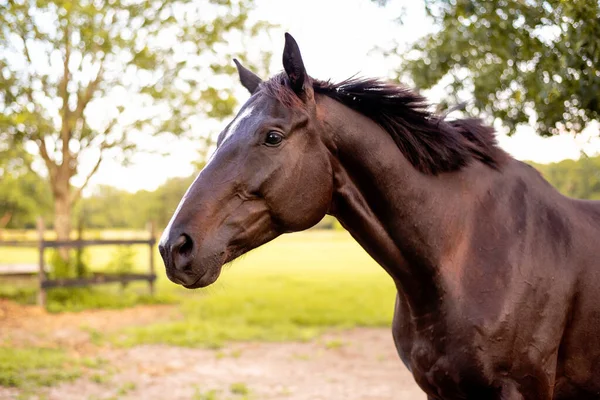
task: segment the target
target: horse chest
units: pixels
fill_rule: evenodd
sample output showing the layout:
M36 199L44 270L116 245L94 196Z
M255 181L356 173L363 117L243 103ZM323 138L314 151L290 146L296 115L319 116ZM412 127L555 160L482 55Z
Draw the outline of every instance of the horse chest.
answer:
M450 349L443 344L444 339L434 340L416 334L413 338L410 346L407 352L399 351L403 360L414 376L415 380L424 391L433 398L448 399L483 398L493 398L493 390L490 389L491 379L485 375L485 361L477 358L477 349L463 346Z
M459 383L459 378L455 376L456 368L452 369L450 364L448 355L442 354L436 350L434 344L420 340L417 340L413 345L409 355L411 372L413 373L415 379L419 385L429 393L434 394L438 394L445 393L449 391L455 391Z
M393 335L397 350L402 360L411 372L419 386L433 399L495 398L491 386L492 377L486 375L487 363L477 346L457 332L451 332L446 328L445 321L440 319L424 327L416 328L414 319L402 312L402 304L397 304L393 327Z

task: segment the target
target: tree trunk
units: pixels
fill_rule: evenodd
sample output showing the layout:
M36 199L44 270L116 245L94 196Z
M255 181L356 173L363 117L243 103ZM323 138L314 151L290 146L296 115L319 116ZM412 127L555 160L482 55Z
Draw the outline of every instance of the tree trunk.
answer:
M3 236L3 232L5 228L11 220L12 214L10 211L7 211L0 219L0 240L2 240Z
M67 191L67 195L55 196L54 200L55 206L54 227L57 238L57 240L70 240L71 224L71 202ZM69 262L69 253L68 248L62 247L57 250L64 262Z

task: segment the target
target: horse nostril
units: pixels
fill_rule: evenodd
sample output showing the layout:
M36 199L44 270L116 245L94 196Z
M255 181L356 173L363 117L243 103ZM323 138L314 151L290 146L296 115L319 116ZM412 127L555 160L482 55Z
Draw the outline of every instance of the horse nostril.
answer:
M194 245L193 241L190 236L186 234L181 234L173 244L171 248L171 252L173 259L174 263L174 267L179 270L183 270L190 269Z
M193 242L189 235L183 233L176 241L173 245L173 250L172 248L173 253L177 253L183 256L188 256L193 249Z

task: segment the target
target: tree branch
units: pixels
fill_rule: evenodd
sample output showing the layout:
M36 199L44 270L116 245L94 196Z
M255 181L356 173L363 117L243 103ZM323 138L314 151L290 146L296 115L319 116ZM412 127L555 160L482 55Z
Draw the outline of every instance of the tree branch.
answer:
M73 203L80 199L83 190L88 184L93 175L97 172L101 163L103 159L103 149L101 149L98 159L93 168L90 172L86 177L83 184L73 192L71 198L71 202Z
M39 38L40 34L38 27L33 21L28 9L26 7L24 11L27 21L31 21L31 25L27 28L34 33L34 38ZM29 50L27 46L26 39L26 32L20 31L20 38L22 39L24 48L24 54L26 58L30 65L33 64ZM42 76L38 76L39 80L42 85L42 89L45 95L50 98L49 87L46 79ZM47 56L49 66L51 63L49 53L45 52ZM31 87L32 79L30 79L30 83L29 87Z
M52 182L54 180L56 176L58 167L56 163L51 159L47 150L45 136L35 141L37 144L40 151L40 154L45 163L49 174Z
M105 141L100 145L100 152L97 160L93 168L88 174L85 179L83 184L73 192L71 199L72 203L76 201L81 197L82 192L89 182L92 177L98 170L100 165L103 160L105 150L107 150L117 146L118 142L109 143Z
M58 86L59 95L62 99L63 103L62 108L62 125L61 130L62 152L62 166L68 167L70 159L69 146L71 135L70 117L68 85L70 78L69 64L71 51L70 38L70 28L68 22L67 23L64 30L65 54L63 64L63 76Z
M116 125L119 117L114 117L102 133L105 137L104 141L100 145L100 150L98 159L91 171L87 175L81 187L74 191L72 195L71 200L73 202L77 201L81 196L83 190L88 184L93 175L97 172L101 163L103 159L104 153L107 150L115 147L121 143L116 141L109 143L107 142L106 137L112 130Z
M100 67L95 79L91 80L90 81L87 86L83 93L78 94L77 105L76 109L73 113L73 121L77 121L83 117L83 113L86 107L92 98L96 89L102 78L103 72L103 59L100 62Z
M24 51L23 51L26 58L29 63L32 64L32 60L28 49L25 34L24 32L20 32L20 37L23 42Z
M27 73L27 84L24 90L30 103L32 104L36 112L41 116L43 112L40 106L35 100L33 96L33 88L32 90L33 82L33 74L31 70L31 67L33 63L31 57L30 53L28 49L27 42L26 33L20 30L19 35L23 43L23 53L26 59L30 65L30 69ZM43 135L39 134L40 139Z

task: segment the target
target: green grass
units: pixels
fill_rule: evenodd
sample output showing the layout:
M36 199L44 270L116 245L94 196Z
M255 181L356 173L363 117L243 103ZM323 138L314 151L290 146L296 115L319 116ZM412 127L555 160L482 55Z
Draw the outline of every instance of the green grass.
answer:
M219 394L218 396L219 391L212 389L214 390L203 391L198 388L196 388L194 395L193 394L192 400L219 400Z
M102 385L106 384L110 382L113 376L113 373L99 372L90 376L90 380L95 383Z
M225 270L217 283L208 288L194 291L176 290L182 300L180 306L184 320L127 329L111 337L112 342L119 345L130 346L142 343L163 343L182 346L205 346L217 348L227 341L247 340L278 341L311 339L327 328L347 328L359 326L389 326L393 310L395 291L392 281L345 232L307 232L283 237L251 253ZM174 286L163 281L159 287Z
M59 288L49 291L47 308L49 312L62 312L66 311L75 312L90 309L120 309L143 304L175 304L180 301L177 297L165 291L154 295L149 295L147 283L136 283L125 289L121 289L119 285L114 284L84 288Z
M246 396L250 394L250 390L249 389L245 383L238 382L236 383L232 383L230 386L230 392L234 394Z
M325 343L325 348L329 350L332 350L341 348L344 346L344 342L336 339L332 340L331 340Z
M111 284L82 288L58 288L49 290L47 300L47 310L54 313L70 311L74 312L92 309L121 309L142 304L175 304L179 302L179 297L166 290L158 293L153 296L149 295L148 284L139 282L130 284L123 290L119 284ZM28 282L18 281L0 285L0 298L9 299L24 304L35 304L38 289L36 283L32 281Z
M64 351L56 349L40 348L16 348L0 347L0 386L11 387L29 388L43 386L50 386L63 381L72 380L80 376L80 370L77 365Z
M117 393L120 397L121 396L125 395L136 389L137 385L133 382L126 382L118 389Z

